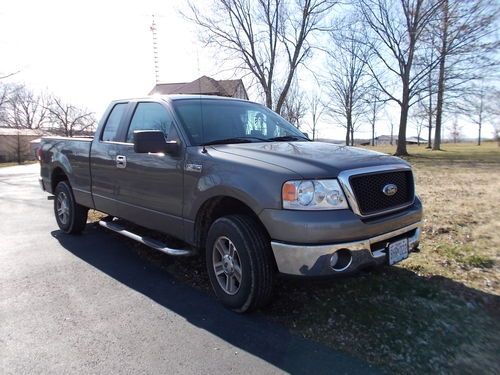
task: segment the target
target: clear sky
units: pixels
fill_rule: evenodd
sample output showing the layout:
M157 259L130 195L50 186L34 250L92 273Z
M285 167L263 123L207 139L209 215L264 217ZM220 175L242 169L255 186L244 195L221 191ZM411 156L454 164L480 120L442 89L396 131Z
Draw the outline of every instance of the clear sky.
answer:
M85 1L27 0L2 0L0 7L0 73L20 71L12 80L20 81L37 90L46 90L68 101L91 110L99 117L112 99L147 95L155 83L153 61L151 25L152 13L156 15L160 56L160 81L167 82L191 81L204 74L218 78L231 78L229 73L222 73L215 57L198 40L195 27L184 19L179 12L185 5L185 0L149 0L133 1L89 0ZM342 129L331 124L322 124L319 136L340 139L344 138ZM462 129L466 136L475 136L476 130L470 124ZM381 123L377 134L388 134L388 127ZM399 114L391 109L388 114L397 123ZM489 138L492 131L491 126L486 126L483 134ZM368 138L370 133L366 130L358 136ZM409 128L409 134L414 135L415 131Z

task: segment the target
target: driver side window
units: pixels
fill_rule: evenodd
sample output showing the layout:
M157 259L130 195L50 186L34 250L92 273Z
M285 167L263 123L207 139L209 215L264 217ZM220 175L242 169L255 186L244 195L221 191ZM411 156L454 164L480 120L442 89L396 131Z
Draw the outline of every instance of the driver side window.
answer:
M160 103L147 103L138 103L131 121L127 135L127 138L126 142L133 143L133 133L137 130L161 130L167 139L172 123L173 119L167 110Z

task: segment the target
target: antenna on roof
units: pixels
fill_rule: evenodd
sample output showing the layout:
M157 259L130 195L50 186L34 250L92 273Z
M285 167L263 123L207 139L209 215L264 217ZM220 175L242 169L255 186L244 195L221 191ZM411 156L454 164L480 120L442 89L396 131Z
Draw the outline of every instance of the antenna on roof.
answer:
M204 124L203 109L201 85L201 75L199 79L198 77L198 86L200 105L200 112L201 124L202 140L202 144L203 148L202 149L202 153L207 153L207 150L205 146L205 139ZM198 48L196 49L197 57L197 63L198 75L200 75L200 71L199 54Z
M157 28L155 20L155 16L153 13L152 18L152 23L150 27L150 31L152 32L152 41L153 53L153 57L155 76L155 83L158 84L159 80L159 62L158 53L157 32Z

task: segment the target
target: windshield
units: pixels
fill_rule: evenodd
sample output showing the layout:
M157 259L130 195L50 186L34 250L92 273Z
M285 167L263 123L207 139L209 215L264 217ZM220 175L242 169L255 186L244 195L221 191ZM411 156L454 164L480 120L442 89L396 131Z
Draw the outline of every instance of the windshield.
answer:
M260 142L276 140L290 141L297 140L307 140L303 133L274 112L261 105L249 102L230 100L198 98L194 99L182 99L173 101L173 106L192 144L197 145L223 143Z

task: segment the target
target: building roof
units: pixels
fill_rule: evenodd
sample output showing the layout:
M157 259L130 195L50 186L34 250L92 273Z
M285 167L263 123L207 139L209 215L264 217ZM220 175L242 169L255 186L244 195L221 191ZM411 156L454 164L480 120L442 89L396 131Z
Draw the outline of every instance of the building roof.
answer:
M406 139L407 143L408 141L415 142L427 142L427 139L421 138L423 137L412 136L411 137L407 137Z
M216 80L207 76L203 76L193 81L185 83L163 83L157 84L151 91L149 95L153 95L158 94L162 95L177 94L195 94L216 95L230 97L234 96L239 85L243 85L242 79L232 80Z
M243 83L241 79L236 79L238 80L219 80L218 82L220 86L222 86L227 93L232 96L234 95L237 89L239 84L243 85Z
M376 140L381 141L389 141L391 139L391 136L389 135L382 135L375 137ZM397 140L397 136L395 134L392 138L394 140Z

